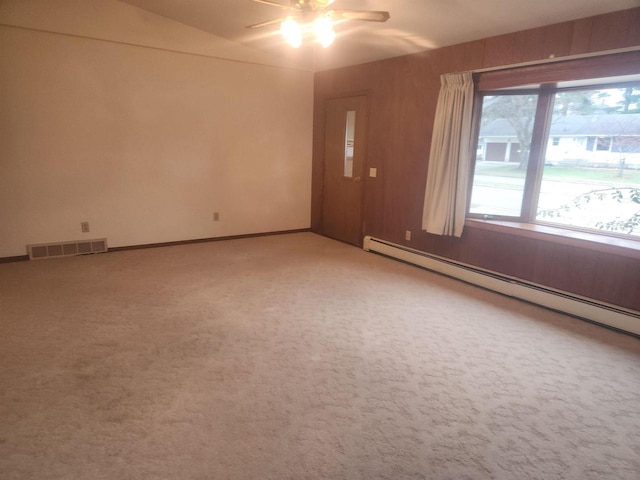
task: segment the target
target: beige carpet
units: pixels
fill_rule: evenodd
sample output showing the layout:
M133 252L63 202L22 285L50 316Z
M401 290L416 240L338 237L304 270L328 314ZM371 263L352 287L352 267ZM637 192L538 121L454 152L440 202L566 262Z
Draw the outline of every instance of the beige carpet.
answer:
M470 286L309 233L0 265L0 479L13 479L582 479L640 479L640 340Z

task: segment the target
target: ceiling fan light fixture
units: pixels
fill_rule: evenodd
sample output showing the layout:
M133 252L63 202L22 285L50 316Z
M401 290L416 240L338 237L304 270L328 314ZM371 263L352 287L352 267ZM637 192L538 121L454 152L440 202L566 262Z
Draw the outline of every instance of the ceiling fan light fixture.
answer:
M291 47L295 48L299 48L302 43L302 33L300 25L291 17L287 17L281 24L280 32L285 40Z
M247 26L246 28L255 29L280 23L280 33L286 42L293 48L301 47L303 40L307 40L315 33L316 41L324 48L329 47L335 40L337 35L333 28L334 21L357 20L371 22L386 22L390 17L389 11L383 11L346 9L336 9L330 8L335 0L290 0L288 5L281 0L253 0L257 2L295 12L285 19L277 19L265 21Z
M332 44L336 37L336 33L333 29L333 25L330 18L328 16L322 15L317 18L314 23L314 28L318 42L322 45L323 48L326 48Z

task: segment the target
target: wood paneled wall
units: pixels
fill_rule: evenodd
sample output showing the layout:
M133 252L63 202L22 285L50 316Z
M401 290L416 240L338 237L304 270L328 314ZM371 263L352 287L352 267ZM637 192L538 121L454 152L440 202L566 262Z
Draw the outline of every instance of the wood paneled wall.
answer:
M317 73L315 77L312 206L312 230L322 233L321 217L324 128L324 99L366 93L369 98L369 119L367 167L377 167L377 178L365 178L364 219L365 234L540 284L640 311L640 259L579 248L498 232L467 227L461 239L428 235L420 229L430 143L441 74L507 65L537 60L640 46L640 7L608 14L514 33L376 62ZM412 242L404 241L405 230L413 231Z

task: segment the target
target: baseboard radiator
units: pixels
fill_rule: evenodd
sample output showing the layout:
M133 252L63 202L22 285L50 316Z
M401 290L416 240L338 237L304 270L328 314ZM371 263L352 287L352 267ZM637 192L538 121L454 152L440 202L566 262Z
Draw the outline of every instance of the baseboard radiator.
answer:
M389 242L366 236L363 245L364 250L374 252L409 263L491 290L581 318L599 324L640 336L640 312L621 308L616 306L599 302L562 291L552 289L472 266Z
M60 242L27 245L27 251L30 260L50 258L57 258L61 257L99 253L103 253L107 251L107 239L94 239L92 240L84 240Z

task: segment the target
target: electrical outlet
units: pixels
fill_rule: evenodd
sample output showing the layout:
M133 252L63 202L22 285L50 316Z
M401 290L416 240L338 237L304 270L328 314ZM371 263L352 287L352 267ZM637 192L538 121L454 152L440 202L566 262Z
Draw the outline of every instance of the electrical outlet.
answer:
M406 241L410 241L411 239L411 234L412 232L408 230L406 231L405 232L405 239Z
M213 221L218 221L220 220L220 216L219 212L214 212L213 215Z
M89 222L85 221L83 222L81 222L81 231L84 233L90 232L90 227Z

